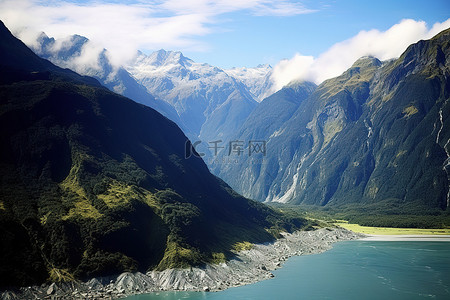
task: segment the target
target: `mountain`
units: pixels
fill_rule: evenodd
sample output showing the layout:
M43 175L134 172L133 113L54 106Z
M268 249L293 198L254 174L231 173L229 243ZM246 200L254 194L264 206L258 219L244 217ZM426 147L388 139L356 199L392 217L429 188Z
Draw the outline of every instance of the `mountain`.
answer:
M261 101L272 94L273 84L271 79L272 71L272 67L266 63L265 65L259 65L253 68L239 67L235 67L230 69L224 70L227 74L242 82L247 88L255 97L257 101Z
M0 192L0 287L37 284L47 281L64 281L107 275L127 271L183 267L211 262L221 262L232 255L230 251L239 242L261 242L273 240L280 230L291 230L307 224L303 219L288 218L262 204L243 198L210 173L202 160L195 156L185 159L185 146L191 146L182 131L171 121L154 110L110 91L93 78L81 76L67 69L62 69L37 56L20 41L12 36L6 27L0 22Z
M143 104L153 108L175 122L190 138L196 140L200 139L205 143L219 139L225 140L241 126L243 122L256 105L258 98L268 94L271 87L270 74L271 67L267 65L251 68L232 69L227 72L207 64L195 63L180 52L167 51L161 50L148 55L138 52L137 58L128 67L115 67L111 64L107 50L99 48L86 38L78 35L74 35L64 39L55 40L42 33L36 44L30 45L36 54L63 68L70 68L81 74L94 77L111 90ZM210 152L205 146L206 153L209 157ZM232 72L235 76L227 75Z
M80 74L93 77L109 89L126 97L150 107L156 110L182 127L182 122L174 109L164 101L157 100L122 67L114 67L110 61L108 51L95 45L85 37L77 35L73 35L66 38L57 40L48 37L45 33L41 33L35 44L29 45L37 55L50 61L57 66L74 70Z
M316 87L315 83L305 82L295 82L290 84L266 99L257 106L249 116L233 140L243 142L245 147L245 153L236 157L236 155L230 155L230 149L220 152L214 161L210 165L212 172L223 179L236 189L241 191L242 194L255 199L264 199L271 185L273 178L269 176L260 176L263 174L276 174L281 167L277 166L278 162L272 159L271 155L278 149L283 151L282 155L286 155L289 150L285 148L286 143L282 142L277 144L270 142L271 139L280 135L283 133L285 124L293 115L300 105L306 99L315 91ZM249 143L253 141L263 141L266 145L267 153L253 153L250 155ZM238 158L237 163L226 158ZM294 148L289 151L295 151Z
M262 201L339 207L350 206L358 207L365 212L432 214L441 212L449 207L450 102L449 98L450 30L446 30L432 39L411 45L399 59L383 62L371 57L363 57L341 76L322 82L308 98L302 99L292 116L267 138L267 133L260 129L265 122L258 122L252 127L245 125L234 139L245 140L252 133L252 138L267 140L267 154L256 167L249 160L237 166L228 166L216 172L234 188L248 197ZM273 114L273 108L269 106L258 114L262 116Z
M219 68L203 63L197 63L186 57L180 52L160 50L148 55L139 52L137 59L126 68L150 93L167 102L174 107L186 127L185 133L190 137L206 141L219 140L225 140L243 123L250 112L256 107L257 103L244 84L229 75Z

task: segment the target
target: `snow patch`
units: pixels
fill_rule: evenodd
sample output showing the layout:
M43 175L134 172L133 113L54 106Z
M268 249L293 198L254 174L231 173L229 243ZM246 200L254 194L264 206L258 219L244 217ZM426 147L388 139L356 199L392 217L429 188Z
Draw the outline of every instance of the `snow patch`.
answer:
M251 68L242 67L238 68L237 67L230 69L224 70L228 75L242 82L255 97L257 101L261 101L272 94L273 82L271 79L272 71L272 67L267 64Z

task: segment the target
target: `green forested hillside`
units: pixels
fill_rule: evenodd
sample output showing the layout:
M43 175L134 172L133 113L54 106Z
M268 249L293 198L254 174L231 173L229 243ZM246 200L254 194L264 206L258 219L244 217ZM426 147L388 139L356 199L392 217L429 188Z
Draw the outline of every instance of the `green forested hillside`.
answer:
M202 160L196 157L184 158L186 137L176 125L152 109L110 92L92 79L58 68L36 56L0 24L0 272L0 286L37 284L47 280L57 281L105 275L128 271L181 267L208 262L218 262L231 255L230 251L237 242L259 242L272 240L280 229L291 230L307 225L302 219L289 218L259 203L243 198L210 173Z

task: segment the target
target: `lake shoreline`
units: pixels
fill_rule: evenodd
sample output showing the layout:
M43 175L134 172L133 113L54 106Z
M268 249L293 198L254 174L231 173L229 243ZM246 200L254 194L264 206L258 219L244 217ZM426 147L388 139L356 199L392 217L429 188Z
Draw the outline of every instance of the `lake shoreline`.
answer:
M132 295L161 291L220 291L230 288L254 283L274 277L272 271L282 267L283 263L290 257L295 256L321 253L330 249L335 242L360 239L366 235L347 230L343 228L322 228L312 231L298 231L291 234L283 233L283 237L272 243L258 244L253 245L252 249L238 252L234 258L224 263L213 265L209 264L203 267L194 267L187 269L170 269L162 271L150 271L145 274L139 272L133 273L123 273L117 276L94 278L86 282L55 283L29 287L23 287L15 291L6 291L1 294L1 299L99 299L117 299Z

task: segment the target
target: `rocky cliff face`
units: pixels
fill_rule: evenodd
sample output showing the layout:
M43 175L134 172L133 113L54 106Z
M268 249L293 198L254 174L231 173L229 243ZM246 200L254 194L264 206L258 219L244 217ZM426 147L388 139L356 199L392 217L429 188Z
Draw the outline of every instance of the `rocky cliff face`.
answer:
M388 211L398 209L410 212L428 212L444 209L449 205L448 157L450 132L449 73L450 51L449 47L450 31L446 30L430 40L411 45L399 59L382 63L374 58L367 57L359 60L341 76L325 81L307 99L302 101L289 119L267 139L267 155L258 169L245 163L237 168L227 168L216 172L239 191L249 197L263 201L267 201L327 205L345 205L351 203L375 204ZM265 184L256 190L252 189L256 178ZM258 132L259 125L247 131Z
M279 168L277 159L273 156L276 150L280 150L280 155L286 155L289 149L284 148L283 142L275 141L276 137L281 136L286 136L284 131L286 122L292 118L294 113L303 102L314 92L316 85L308 82L300 82L291 84L263 101L257 107L249 116L233 140L242 142L244 150L240 155L229 151L230 144L220 152L210 163L210 167L216 175L223 178L231 185L240 190L243 194L258 199L264 198L269 190L274 178L270 176L260 176L264 174L268 175L272 172L276 172ZM254 153L259 151L251 151L249 145L252 141L265 143L266 153Z

